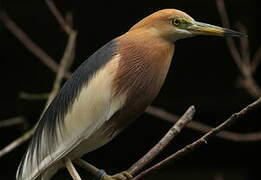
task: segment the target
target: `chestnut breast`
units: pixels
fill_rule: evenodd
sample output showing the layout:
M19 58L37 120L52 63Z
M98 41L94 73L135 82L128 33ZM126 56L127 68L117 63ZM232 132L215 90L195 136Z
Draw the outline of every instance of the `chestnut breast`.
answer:
M107 123L115 127L112 129L120 129L126 127L131 122L137 118L154 99L159 92L165 80L174 51L174 45L161 39L153 37L150 37L148 33L142 33L138 35L134 33L128 33L118 38L118 50L120 57L118 69L114 82L115 96L125 94L127 99L122 109L119 110Z

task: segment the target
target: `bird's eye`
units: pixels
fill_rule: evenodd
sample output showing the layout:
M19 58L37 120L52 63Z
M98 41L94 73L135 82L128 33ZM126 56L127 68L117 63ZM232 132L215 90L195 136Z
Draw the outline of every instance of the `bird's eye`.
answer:
M180 25L181 21L182 20L174 18L172 21L173 25L177 26Z

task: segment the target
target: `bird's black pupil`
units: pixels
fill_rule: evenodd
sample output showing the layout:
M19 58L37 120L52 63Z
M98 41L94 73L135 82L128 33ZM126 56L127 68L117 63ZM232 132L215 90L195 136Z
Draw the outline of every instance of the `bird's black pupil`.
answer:
M173 21L175 25L179 25L180 24L180 20L176 19L173 20L175 21Z

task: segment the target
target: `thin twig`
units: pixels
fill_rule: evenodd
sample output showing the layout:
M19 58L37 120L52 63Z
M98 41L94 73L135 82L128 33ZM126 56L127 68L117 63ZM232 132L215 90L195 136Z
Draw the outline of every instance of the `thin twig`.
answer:
M45 108L45 110L56 95L58 93L58 89L56 88L59 88L62 82L62 76L63 78L65 71L66 73L69 67L72 63L72 61L74 58L74 53L76 40L77 32L75 31L71 31L65 51L63 57L61 61L61 65L58 70L53 87L53 89L47 101ZM0 151L0 157L10 152L14 149L28 140L32 136L37 125L37 122L29 131L25 132L25 134L15 140L5 147Z
M241 48L240 48L242 60L244 61L244 67L245 65L247 69L248 67L248 71L251 71L250 62L250 58L249 43L248 39L244 37L240 38L240 44ZM245 34L247 34L247 30L245 26L240 22L236 24L237 30L238 28L239 32L241 32Z
M225 130L215 135L217 136L217 137L228 140L236 142L252 142L261 141L261 132L245 133L245 134L228 131ZM150 114L151 115L162 119L171 123L173 123L177 121L179 117L171 113L159 108L152 106L151 106L146 109L146 113ZM184 127L187 128L201 132L206 133L210 131L213 127L212 127L196 121L192 121L192 122L188 124L188 125Z
M53 59L40 48L36 43L32 41L26 33L4 12L0 12L0 19L4 24L9 31L14 34L17 39L21 41L20 42L40 60L52 70L52 71L57 72L59 67L59 66L55 61L54 59ZM66 74L65 76L69 77L71 75L67 73Z
M26 122L25 118L21 116L16 116L18 117L15 117L3 120L0 121L0 128L11 126L25 123Z
M71 29L72 31L73 29L73 13L69 11L65 14L65 19L64 17L65 21Z
M253 57L253 59L251 65L252 69L252 73L254 73L259 65L261 61L261 47L260 45L257 51L256 51Z
M65 165L68 171L73 179L74 180L81 180L81 178L74 166L72 162L69 158L65 157L64 160Z
M240 38L241 50L242 57L245 74L244 72L241 73L245 76L244 77L240 82L241 85L254 97L259 97L261 94L261 90L257 83L256 82L253 77L253 69L250 58L249 43L247 38ZM241 23L238 23L237 26L240 32L242 32L246 34L247 31L245 26Z
M56 19L57 21L65 32L69 34L70 34L71 30L72 30L70 26L65 20L58 9L57 8L52 0L45 0L46 3L52 13Z
M241 57L239 52L237 48L236 47L235 41L231 38L226 38L226 41L232 56L237 66L240 70L240 71L244 71L243 69L243 65ZM229 19L226 10L225 5L223 0L216 0L217 8L219 12L223 26L227 28L231 27L230 26Z
M87 162L81 159L77 159L73 161L82 168L86 170L92 174L92 175L97 176L97 174L98 174L100 170L94 166Z
M253 76L251 75L249 76L245 76L244 79L240 79L240 81L239 81L241 86L253 97L257 97L258 98L261 94L261 89L260 87L253 78Z
M52 91L50 94L49 98L47 102L47 106L50 104L53 99L57 94L61 86L64 74L65 74L74 59L74 56L73 58L75 48L77 33L75 30L71 30L69 35L68 42L64 52L64 54L61 61L60 67L58 71L54 82Z
M243 78L240 82L241 86L248 91L251 96L258 98L261 94L261 89L254 79L253 76L253 69L255 70L257 65L256 60L251 62L255 62L253 67L249 66L254 64L250 64L250 56L248 44L248 40L244 39L245 40L241 39L241 44L242 58L240 55L239 51L236 47L235 41L231 38L226 38L227 44L231 54L235 62L243 77ZM219 12L223 26L229 28L229 21L227 13L225 6L224 0L216 0L217 8Z
M197 148L205 144L207 144L208 139L212 137L224 129L230 126L236 121L247 115L247 113L257 108L261 108L261 96L260 98L237 113L235 113L229 118L224 122L215 128L214 128L199 139L191 144L190 144L186 146L182 149L171 155L165 159L150 168L147 169L141 173L137 176L132 179L135 180L141 179L150 174L154 173L160 169L161 168L171 163L172 163L183 156Z
M36 94L24 92L20 92L19 94L19 98L27 100L44 100L48 99L48 98L50 95L50 93L40 93Z
M195 113L195 107L193 106L191 106L184 114L170 129L160 141L147 153L139 160L131 166L128 170L129 173L133 176L137 175L138 172L146 165L150 162L170 143L173 138L177 136L183 127L187 125L192 119Z
M33 135L34 131L34 127L32 128L21 136L6 146L2 149L1 148L0 154L0 158L13 150L17 147L25 142Z

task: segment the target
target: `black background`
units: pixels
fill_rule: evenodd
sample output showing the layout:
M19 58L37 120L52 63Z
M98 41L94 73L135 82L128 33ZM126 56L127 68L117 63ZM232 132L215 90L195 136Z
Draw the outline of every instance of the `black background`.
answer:
M232 114L255 100L244 90L238 87L239 72L233 61L223 38L217 37L196 37L190 39L186 39L176 42L176 49L171 68L163 88L154 104L171 112L180 115L192 104L196 106L197 113L194 120L214 126L222 122ZM58 7L63 13L70 11L74 13L74 24L79 33L77 41L76 58L72 71L98 48L110 40L127 31L131 26L144 17L157 10L165 8L176 8L184 11L199 21L217 25L221 25L214 0L176 0L154 1L150 0L136 1L69 1L55 0ZM23 100L18 97L19 92L38 93L50 92L55 74L44 65L21 44L0 22L1 51L0 56L0 119L21 115L25 116L32 125L37 120L45 102ZM245 180L260 179L260 142L252 143L236 143L224 140L213 138L207 145L189 154L149 179L215 179L220 175L227 179ZM85 156L88 161L112 174L124 170L129 167L158 141L172 125L154 117L144 114L133 124L109 144L100 149ZM54 19L44 1L30 0L6 0L2 2L2 7L23 30L41 47L58 62L62 55L66 42L66 35ZM248 28L251 56L261 44L260 29L260 7L255 0L229 0L226 4L230 19L233 25L240 20ZM0 179L14 179L15 172L26 146L24 145L0 159ZM201 133L185 129L176 139L159 157L157 161L176 151L201 136ZM260 109L235 124L230 130L244 133L256 131L260 131ZM21 127L15 126L10 128L0 129L1 148L17 137L22 134ZM56 175L56 179L70 179L66 171L61 171ZM261 85L261 66L254 76Z

